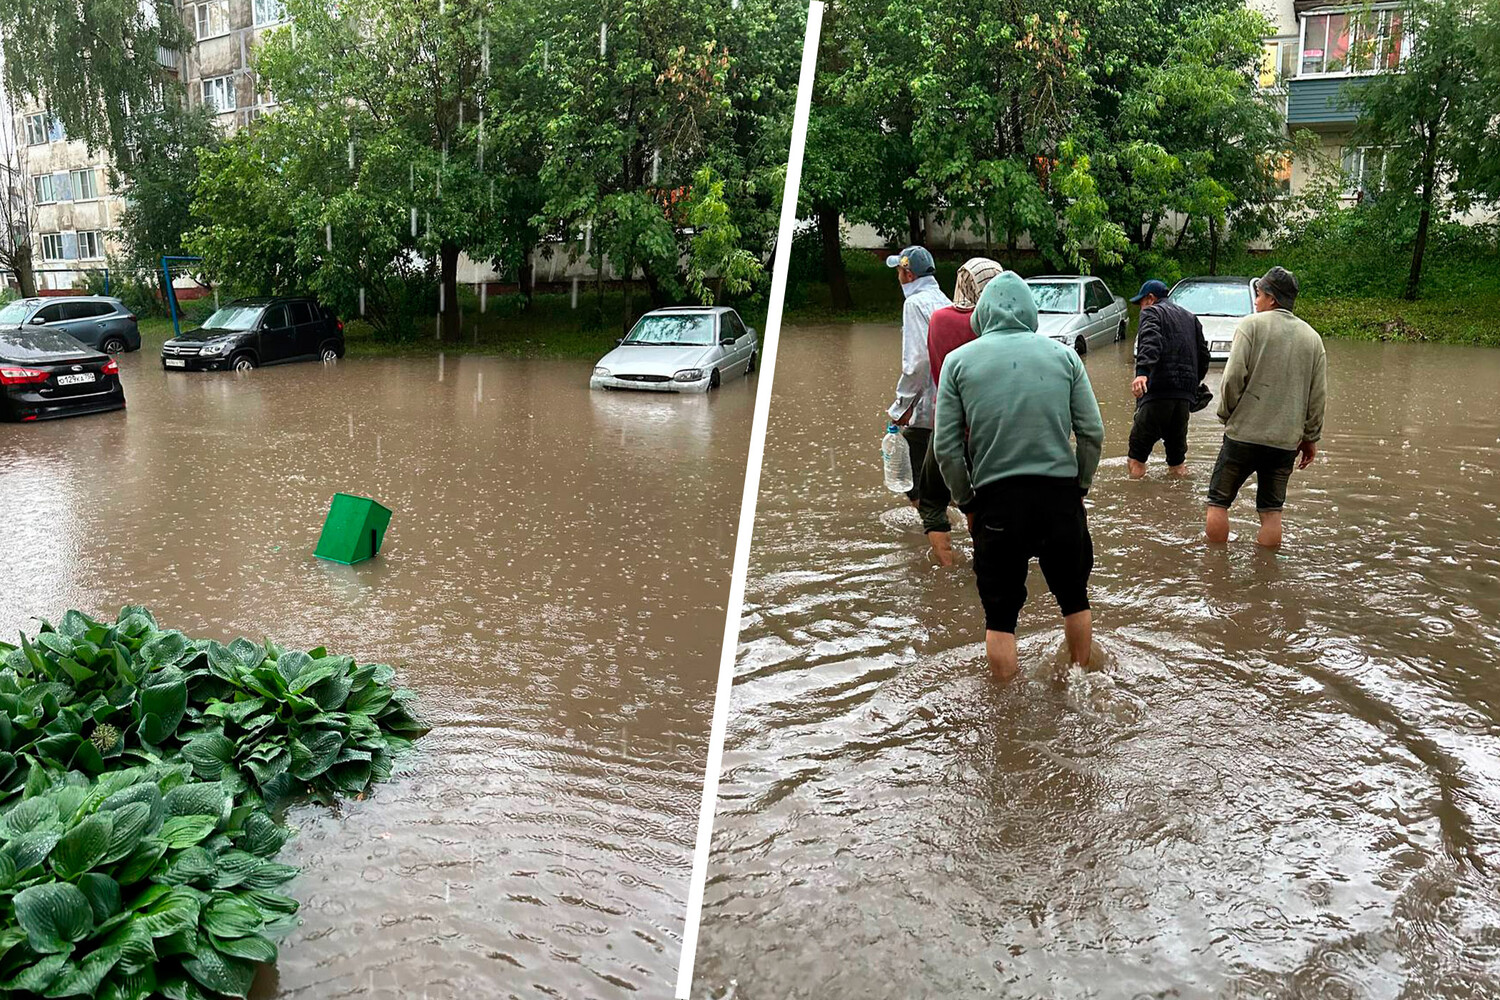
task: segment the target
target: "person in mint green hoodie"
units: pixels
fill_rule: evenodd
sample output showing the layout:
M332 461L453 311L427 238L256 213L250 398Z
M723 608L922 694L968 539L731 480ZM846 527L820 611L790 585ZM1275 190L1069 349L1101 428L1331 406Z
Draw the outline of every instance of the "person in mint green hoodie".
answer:
M996 276L984 289L970 321L979 338L950 352L941 369L933 441L933 454L956 503L968 516L974 547L974 569L985 614L987 659L1002 680L1018 673L1015 632L1020 609L1024 605L1030 560L1035 556L1064 617L1065 637L1073 662L1086 666L1092 646L1092 623L1087 587L1093 564L1093 548L1083 504L1099 463L1104 435L1101 414L1083 363L1073 348L1037 334L1037 309L1029 286L1012 271Z

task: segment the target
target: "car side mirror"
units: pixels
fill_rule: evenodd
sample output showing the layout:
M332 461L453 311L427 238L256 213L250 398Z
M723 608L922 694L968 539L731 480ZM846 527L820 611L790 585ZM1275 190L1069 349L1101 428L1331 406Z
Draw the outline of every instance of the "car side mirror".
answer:
M30 319L30 323L33 325L44 325L47 321L39 314Z
M617 347L625 343L625 338L620 338L616 340Z
M1085 308L1085 314L1093 314L1098 312L1098 307L1094 305L1090 305Z
M726 335L721 338L720 342L721 346L731 346L736 342L736 338L731 335Z
M758 332L756 328L752 327L747 327L748 334L753 338L757 336Z

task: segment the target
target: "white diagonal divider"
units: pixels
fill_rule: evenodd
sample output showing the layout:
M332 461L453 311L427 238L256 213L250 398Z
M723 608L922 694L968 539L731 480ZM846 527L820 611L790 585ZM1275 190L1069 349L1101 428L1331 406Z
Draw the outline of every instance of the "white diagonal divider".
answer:
M690 996L721 764L731 696L741 618L782 317L793 233L797 219L797 206L824 5L820 0L812 0L809 8L777 238L770 295L736 543L698 827L675 996L681 1000Z

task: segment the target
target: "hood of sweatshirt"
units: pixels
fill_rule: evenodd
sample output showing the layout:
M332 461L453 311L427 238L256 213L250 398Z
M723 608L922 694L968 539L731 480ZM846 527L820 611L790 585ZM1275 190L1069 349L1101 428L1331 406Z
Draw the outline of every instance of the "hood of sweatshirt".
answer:
M924 275L900 286L903 292L904 297L908 298L920 292L930 289L941 290L935 277L930 275Z
M1013 272L1007 271L991 279L983 290L970 320L971 328L979 336L998 333L1012 333L1035 332L1038 327L1038 314L1032 291L1022 278Z

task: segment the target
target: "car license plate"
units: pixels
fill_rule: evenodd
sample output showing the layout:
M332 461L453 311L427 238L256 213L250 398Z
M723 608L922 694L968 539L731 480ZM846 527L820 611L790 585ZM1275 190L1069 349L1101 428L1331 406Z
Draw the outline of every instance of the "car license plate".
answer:
M173 359L169 358L164 360L164 365L170 367L177 367L181 368L185 367L185 360L181 359Z
M94 373L77 374L61 375L56 378L59 385L69 385L94 382L96 377Z

